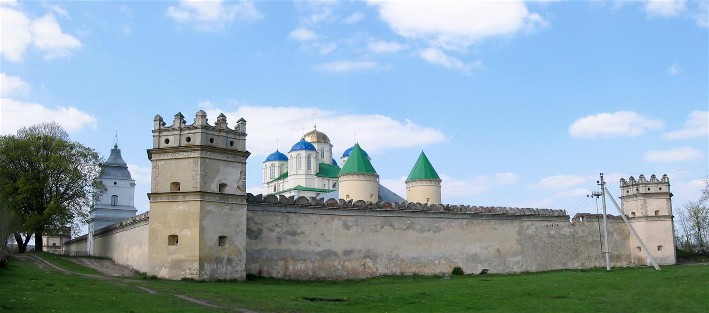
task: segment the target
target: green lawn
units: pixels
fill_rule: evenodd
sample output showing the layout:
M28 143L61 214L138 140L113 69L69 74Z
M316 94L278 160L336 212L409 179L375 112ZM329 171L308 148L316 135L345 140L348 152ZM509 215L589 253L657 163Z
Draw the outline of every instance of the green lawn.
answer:
M7 310L22 312L201 312L220 310L196 305L177 298L175 294L182 294L218 305L227 310L234 308L246 308L259 312L667 312L709 312L709 265L684 266L665 266L660 272L650 268L618 268L609 273L602 269L502 275L457 276L446 279L439 277L387 277L353 281L333 282L302 282L267 279L255 279L244 282L207 282L148 280L116 280L102 281L40 270L12 259L9 269L0 269L0 311ZM157 294L150 294L136 287L141 286L156 290ZM309 301L304 298L334 300L346 301Z

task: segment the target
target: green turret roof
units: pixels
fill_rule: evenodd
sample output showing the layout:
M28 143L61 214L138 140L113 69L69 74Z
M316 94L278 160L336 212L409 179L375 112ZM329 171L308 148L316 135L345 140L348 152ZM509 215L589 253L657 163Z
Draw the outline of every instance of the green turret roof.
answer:
M440 180L439 176L428 159L423 151L422 151L418 158L409 175L406 181L425 180Z
M377 174L371 163L364 153L359 144L355 144L351 153L339 173L340 176L350 174Z

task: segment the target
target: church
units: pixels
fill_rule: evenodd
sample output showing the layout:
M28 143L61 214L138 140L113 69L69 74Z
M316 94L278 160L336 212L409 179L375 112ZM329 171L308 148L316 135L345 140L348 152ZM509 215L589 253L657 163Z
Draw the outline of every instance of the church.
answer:
M416 202L430 204L441 204L441 180L425 153L421 152L406 181L408 194L406 199L380 184L378 175L367 152L357 143L345 150L340 158L341 168L333 155L333 145L328 136L315 126L313 130L305 134L292 146L287 155L277 150L269 155L263 162L263 195L301 196L322 199L362 200L370 202Z

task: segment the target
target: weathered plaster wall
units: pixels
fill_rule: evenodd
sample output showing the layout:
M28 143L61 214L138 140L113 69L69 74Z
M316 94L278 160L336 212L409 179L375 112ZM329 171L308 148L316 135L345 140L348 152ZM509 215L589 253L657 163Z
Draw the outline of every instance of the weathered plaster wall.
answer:
M125 265L141 272L146 272L148 268L148 242L149 220L149 213L144 213L135 217L104 228L94 233L94 256L109 257L118 264Z
M63 250L64 254L73 255L77 253L85 253L87 250L87 235L81 236L64 243Z
M598 226L594 223L569 223L569 216L517 216L501 214L483 214L440 212L415 212L397 210L339 209L287 206L249 203L247 217L246 269L248 274L293 279L337 279L360 278L382 275L430 274L447 274L457 265L467 273L480 273L484 268L493 273L503 273L603 266L605 261L599 247ZM612 246L612 262L614 266L625 266L629 264L628 240L629 234L623 223L614 220L609 223Z

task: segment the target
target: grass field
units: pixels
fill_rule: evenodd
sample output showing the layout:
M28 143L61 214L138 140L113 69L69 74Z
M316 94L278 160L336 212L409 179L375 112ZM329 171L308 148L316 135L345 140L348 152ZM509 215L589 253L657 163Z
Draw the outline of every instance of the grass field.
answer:
M709 312L709 265L681 266L665 266L660 272L650 268L617 268L610 272L600 269L578 271L574 270L506 275L455 276L450 278L434 277L386 277L363 280L335 282L300 282L258 278L243 282L208 282L147 280L138 278L101 280L39 269L32 265L13 259L8 269L0 269L0 311L25 312L199 312L232 311L235 307L260 312ZM195 304L180 299L175 295L186 295L221 307L216 308ZM68 261L48 259L61 267ZM153 295L138 286L158 292Z

